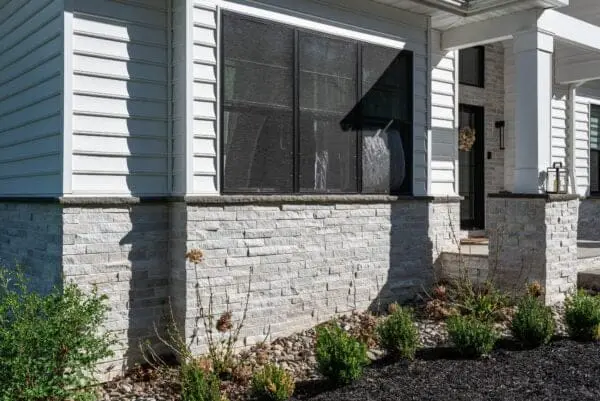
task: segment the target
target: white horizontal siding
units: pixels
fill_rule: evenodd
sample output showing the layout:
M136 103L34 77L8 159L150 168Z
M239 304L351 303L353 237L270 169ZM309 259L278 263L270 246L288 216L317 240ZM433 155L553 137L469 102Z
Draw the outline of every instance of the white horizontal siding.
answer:
M457 59L455 52L444 53L439 50L439 32L434 31L431 56L432 60L431 83L431 116L430 120L431 136L431 195L444 195L455 194L457 149L456 114L456 102L457 98L455 76Z
M575 177L577 193L583 196L587 195L590 181L589 176L590 167L589 154L589 115L590 109L589 104L583 99L577 96L575 107Z
M0 11L0 196L18 195L23 196L54 196L62 194L62 143L61 139L62 121L61 117L63 80L61 74L63 63L63 43L61 33L63 25L63 2L58 0L29 1L23 0L12 0L4 3Z
M166 2L157 0L140 0L124 2L113 0L74 0L73 39L72 37L73 89L72 190L74 194L96 193L107 194L157 195L169 193L168 90L168 43Z
M195 193L216 193L220 190L217 175L218 151L216 131L217 121L217 83L216 79L217 75L217 13L215 8L205 2L195 2L193 9L193 47L192 51L194 70L192 94L193 94L193 120L192 127L193 141L192 145L193 153L192 169L193 173L193 189Z
M567 111L566 88L556 87L554 89L552 104L551 137L551 159L552 163L559 162L566 167L567 163Z

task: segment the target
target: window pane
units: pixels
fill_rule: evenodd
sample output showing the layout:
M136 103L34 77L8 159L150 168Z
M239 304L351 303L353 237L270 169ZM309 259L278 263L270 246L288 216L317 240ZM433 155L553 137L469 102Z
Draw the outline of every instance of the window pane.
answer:
M484 69L483 65L484 61L484 48L480 46L476 47L460 50L459 55L459 83L464 84L471 85L480 87L484 87Z
M300 158L299 172L300 190L306 192L357 192L356 159L357 134L355 130L344 127L343 120L356 107L357 69L357 44L314 35L302 33L299 40L300 75L299 79L300 97Z
M224 95L223 103L224 119L224 191L291 192L293 189L293 111L293 30L273 24L259 22L234 15L226 14L223 21L224 39L223 49L224 69L223 73Z
M411 192L412 137L411 122L412 98L411 79L412 59L410 53L364 44L362 58L363 96L360 103L360 121L358 125L363 135L363 192L374 193L407 193Z

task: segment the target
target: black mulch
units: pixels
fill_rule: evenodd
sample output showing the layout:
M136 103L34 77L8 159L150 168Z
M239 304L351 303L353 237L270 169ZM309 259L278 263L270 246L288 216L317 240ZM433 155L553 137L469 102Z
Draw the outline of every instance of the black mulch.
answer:
M361 401L448 400L562 400L600 400L600 344L584 343L562 340L540 348L531 350L520 350L508 343L498 348L488 359L474 360L459 359L448 349L422 351L413 362L403 362L393 363L379 362L367 369L362 379L347 387L335 388L324 382L307 382L298 384L294 400L334 401L343 400Z

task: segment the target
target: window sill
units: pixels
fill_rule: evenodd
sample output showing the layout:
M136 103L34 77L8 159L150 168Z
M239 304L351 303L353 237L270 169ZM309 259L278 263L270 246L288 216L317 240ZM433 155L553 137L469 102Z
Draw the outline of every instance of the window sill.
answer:
M232 195L210 196L191 196L183 198L187 204L277 204L285 203L311 204L358 203L388 203L418 201L426 201L434 203L452 203L459 202L462 198L455 196L442 197L426 196L408 196L372 195L359 194L341 195L335 195L329 194L317 195L312 194L308 195Z

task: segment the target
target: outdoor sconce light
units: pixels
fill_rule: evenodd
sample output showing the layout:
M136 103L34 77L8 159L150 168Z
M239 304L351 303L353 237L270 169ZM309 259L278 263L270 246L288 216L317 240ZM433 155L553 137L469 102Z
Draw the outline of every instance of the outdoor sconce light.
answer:
M563 168L563 164L560 162L555 162L552 167L547 169L547 173L546 192L550 194L564 194L568 192L568 172L566 168Z
M495 123L495 127L498 131L499 139L499 146L501 150L505 150L505 139L504 135L505 121L496 121Z

